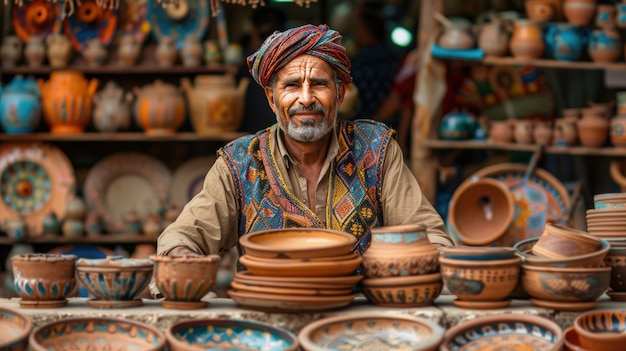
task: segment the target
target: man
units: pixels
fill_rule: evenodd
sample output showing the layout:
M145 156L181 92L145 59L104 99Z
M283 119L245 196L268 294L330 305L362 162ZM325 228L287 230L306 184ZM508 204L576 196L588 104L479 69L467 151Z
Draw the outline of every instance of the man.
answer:
M218 254L237 245L240 236L253 231L291 227L316 227L349 232L360 238L374 226L419 223L427 226L430 242L444 246L454 245L445 231L443 220L422 195L419 185L405 163L399 146L393 138L394 132L381 123L370 121L337 121L337 112L343 101L346 84L350 84L350 64L338 33L324 25L307 25L276 33L266 39L260 49L247 59L253 78L264 88L268 103L276 115L277 123L270 128L235 140L218 151L219 157L207 174L203 188L184 208L176 221L167 227L158 239L158 255L197 255Z

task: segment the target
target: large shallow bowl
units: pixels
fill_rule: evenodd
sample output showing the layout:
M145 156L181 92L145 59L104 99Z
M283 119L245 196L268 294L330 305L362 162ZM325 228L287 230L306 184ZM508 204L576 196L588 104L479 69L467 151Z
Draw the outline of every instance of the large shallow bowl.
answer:
M515 244L514 248L522 259L523 263L538 266L565 267L596 267L601 265L611 246L606 239L600 238L601 243L600 248L596 251L583 255L569 257L556 259L543 257L533 254L532 249L539 239L540 238L530 238L521 241Z
M67 350L85 351L90 350L119 350L154 351L163 350L166 345L166 338L164 333L157 328L140 322L107 317L91 317L87 318L77 318L63 319L46 323L36 328L29 337L29 346L34 351Z
M346 255L351 253L352 247L356 244L357 238L352 234L324 229L318 228L285 228L254 232L242 236L239 241L246 253L254 256L270 258L308 258L325 257Z
M595 310L582 313L574 320L573 326L579 338L581 346L585 349L591 350L612 351L623 351L626 343L626 312L619 310Z
M333 310L346 307L351 304L357 294L320 296L308 295L280 294L243 291L232 289L226 293L232 300L239 305L245 308L267 312L287 312L300 313L304 312Z
M521 283L525 291L533 298L545 301L566 302L585 302L594 301L600 297L608 289L611 277L611 267L549 267L537 266L522 264Z
M362 350L375 349L372 345L376 345L376 350L410 350L435 351L442 340L444 331L442 327L424 318L414 316L393 314L382 312L368 312L366 313L353 313L319 319L304 326L298 334L298 339L302 348L307 351L356 350Z
M564 338L562 329L558 324L546 318L538 316L511 314L484 316L462 322L449 329L445 333L440 349L442 351L467 350L513 350L536 351L561 351L563 346Z
M170 351L190 351L221 350L252 350L275 351L287 351L298 350L299 346L296 336L289 331L263 323L243 320L221 319L199 319L174 323L165 330L166 337L168 341Z
M303 277L339 276L351 274L355 271L363 259L360 255L347 260L306 262L294 263L287 263L260 261L249 255L245 254L239 258L239 262L247 268L253 275L280 276Z
M28 343L28 338L33 329L32 323L28 317L18 312L8 308L0 307L0 350L13 351L19 351L26 350Z

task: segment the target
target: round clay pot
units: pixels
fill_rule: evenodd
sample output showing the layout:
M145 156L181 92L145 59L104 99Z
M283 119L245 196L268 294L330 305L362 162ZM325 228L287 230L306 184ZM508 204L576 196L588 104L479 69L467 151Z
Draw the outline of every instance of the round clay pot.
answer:
M555 123L553 134L553 141L555 145L560 146L569 146L576 145L578 141L577 126L576 128L577 121L577 117L565 117L561 118L556 118Z
M607 254L604 258L604 265L611 268L611 274L610 285L611 291L616 292L626 292L626 280L623 278L626 277L626 247L613 247L613 243L611 243L612 246Z
M533 138L536 144L546 146L552 143L553 132L551 126L548 122L541 122L539 121L534 123L533 132Z
M581 346L587 350L618 351L623 350L626 342L626 312L618 310L594 310L580 314L574 321L574 328L578 335Z
M589 37L588 48L588 52L593 62L600 63L611 63L617 61L621 55L623 50L623 44L619 32L613 28L608 28L604 29L593 29Z
M147 85L140 89L135 87L136 101L134 108L135 121L144 131L147 135L172 135L181 127L185 120L186 116L186 108L184 98L178 88L171 84L156 79L153 84Z
M513 133L513 138L516 143L525 144L532 144L534 140L533 139L533 122L530 120L526 120L520 119L515 121Z
M592 109L583 109L583 114L581 119L577 123L577 130L580 142L583 146L594 147L600 147L606 144L609 134L610 123L603 115Z
M446 28L438 40L438 44L443 48L452 49L468 49L473 48L475 44L475 40L470 30L470 26L464 23L459 23L447 28Z
M512 221L515 207L512 195L505 184L492 178L483 178L463 183L454 193L449 206L449 225L453 227L463 245L482 246L487 245L495 241L505 233Z
M579 26L585 26L589 24L594 18L596 9L596 0L565 0L563 4L563 9L564 15L568 22L574 25Z
M513 141L513 122L509 120L495 120L489 122L489 136L492 141L499 143L509 143Z
M542 33L538 23L527 19L519 19L514 21L513 33L509 44L512 55L517 58L524 59L535 59L541 57L543 54L545 49L545 45Z

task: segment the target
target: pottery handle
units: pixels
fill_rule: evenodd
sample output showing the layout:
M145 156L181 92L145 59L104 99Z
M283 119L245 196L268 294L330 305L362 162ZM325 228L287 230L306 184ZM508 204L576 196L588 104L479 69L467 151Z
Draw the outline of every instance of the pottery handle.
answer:
M89 96L93 96L96 92L99 84L99 80L96 78L92 78L89 82L87 89L87 92Z
M611 161L610 166L610 174L613 180L621 187L622 191L626 191L626 177L622 174L620 165L620 161L623 161L621 160L615 159Z

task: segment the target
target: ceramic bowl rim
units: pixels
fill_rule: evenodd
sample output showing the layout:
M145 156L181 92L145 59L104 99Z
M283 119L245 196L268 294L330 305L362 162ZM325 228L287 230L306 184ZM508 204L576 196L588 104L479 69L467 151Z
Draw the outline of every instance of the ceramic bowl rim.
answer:
M9 347L17 342L23 343L27 342L31 333L33 332L34 326L32 322L29 317L22 313L13 309L0 306L0 312L7 312L12 314L18 317L26 322L24 330L16 337L14 337L4 342L0 341L0 350L10 350L13 348Z
M496 247L488 246L484 247L476 246L470 246L460 245L462 246L445 247L441 247L440 250L442 256L449 254L460 256L468 256L477 257L484 256L484 253L496 255L503 255L502 257L506 257L511 256L510 258L514 257L516 252L513 248L509 247ZM503 258L496 258L501 259Z
M556 264L568 264L580 261L584 261L599 256L605 256L608 252L611 246L607 240L603 238L599 238L601 243L600 249L587 254L558 259L552 259L525 253L519 249L526 244L538 241L538 237L523 239L512 246L516 251L518 256L522 257L522 263L534 265L548 265L552 266Z
M180 347L184 342L175 336L173 331L177 328L181 328L199 325L220 325L225 323L225 325L232 324L246 327L258 330L269 329L276 333L280 334L287 339L291 339L293 343L291 347L283 350L286 351L292 351L299 350L300 345L296 335L289 330L271 325L266 323L255 321L242 319L224 318L201 318L199 319L188 319L170 324L164 331L165 337L169 343L176 344ZM206 348L185 344L184 345L184 349L190 351L202 351Z
M88 268L97 269L103 268L123 270L138 270L154 266L154 261L148 258L128 258L116 255L117 256L108 256L105 258L97 258L93 259L87 258L79 258L76 262L76 269Z
M176 256L170 256L158 255L154 254L149 256L149 259L153 261L155 264L164 263L170 263L174 262L187 263L193 264L194 263L219 263L221 259L221 256L214 254L203 256L186 255Z
M442 282L442 275L439 271L435 273L423 274L418 275L376 278L365 278L359 283L363 286L371 288L377 287L379 288L400 287L431 284L441 282Z
M561 327L555 322L547 318L536 315L510 314L501 314L497 315L481 316L468 321L459 323L448 329L445 334L440 346L442 351L449 351L450 349L447 345L451 343L455 336L470 329L477 328L476 323L480 325L489 324L506 321L513 321L517 322L521 321L531 323L535 325L539 324L543 327L550 330L555 336L556 342L551 351L561 350L564 342L564 333ZM471 321L479 321L475 323L467 324Z
M586 330L581 324L582 319L592 315L596 315L600 314L609 313L619 314L623 316L626 321L626 311L618 309L595 309L593 310L587 311L580 314L574 319L573 325L580 339L586 338L589 341L598 341L600 333L596 333ZM626 340L626 333L622 332L623 333L601 333L601 337L603 342L622 342ZM626 323L623 330L626 331Z
M369 320L378 319L401 320L420 324L430 329L434 337L427 341L428 343L423 345L421 349L428 350L435 348L440 344L444 336L445 330L439 325L423 317L409 315L393 314L386 312L356 312L347 314L320 318L303 326L298 333L297 337L301 347L308 351L332 351L318 346L310 339L310 335L316 330L326 325L354 320L359 320L364 319Z
M424 224L400 224L396 225L383 226L375 227L370 230L372 234L376 234L389 232L400 233L422 232L426 232L427 228Z
M520 265L523 261L521 257L517 256L509 258L492 260L467 260L457 259L441 256L439 260L440 265L452 266L466 268L474 268L479 269L487 267L492 267L497 268L501 266L504 267L514 265Z

